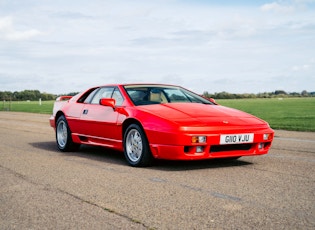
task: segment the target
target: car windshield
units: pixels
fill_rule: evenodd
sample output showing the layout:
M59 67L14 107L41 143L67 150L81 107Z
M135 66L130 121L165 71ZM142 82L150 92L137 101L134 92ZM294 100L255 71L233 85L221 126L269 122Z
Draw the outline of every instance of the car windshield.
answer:
M180 87L171 86L157 85L128 85L124 87L129 96L135 105L147 105L151 104L172 103L192 103L213 104L210 101L190 91L184 89Z

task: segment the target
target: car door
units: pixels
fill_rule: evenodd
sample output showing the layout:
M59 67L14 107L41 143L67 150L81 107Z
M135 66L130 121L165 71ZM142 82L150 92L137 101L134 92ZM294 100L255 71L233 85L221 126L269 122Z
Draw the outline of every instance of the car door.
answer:
M82 112L84 108L86 101L90 101L91 99L94 95L99 89L97 86L96 88L92 88L85 92L75 103L71 103L64 112L66 115L68 123L72 133L74 133L81 136L84 135L88 134L88 130L87 128L88 126L83 123L82 124L81 118Z
M93 98L92 98L90 102L85 104L81 115L81 119L82 123L84 123L88 130L88 135L96 141L99 139L101 142L108 141L113 141L121 137L118 136L119 128L117 124L117 120L119 115L119 113L115 111L112 107L100 105L99 102L101 98L112 98L114 93L117 89L114 87L101 87L95 94Z

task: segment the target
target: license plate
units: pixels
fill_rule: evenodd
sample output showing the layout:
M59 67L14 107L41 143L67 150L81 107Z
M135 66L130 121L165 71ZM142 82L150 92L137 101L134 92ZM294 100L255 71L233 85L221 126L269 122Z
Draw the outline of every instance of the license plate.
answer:
M254 134L252 133L248 133L244 134L236 134L220 135L220 144L231 144L248 143L252 143L254 139Z

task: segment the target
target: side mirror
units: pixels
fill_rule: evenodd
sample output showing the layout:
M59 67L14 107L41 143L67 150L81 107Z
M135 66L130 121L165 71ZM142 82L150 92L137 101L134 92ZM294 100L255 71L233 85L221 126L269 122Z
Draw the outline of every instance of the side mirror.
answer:
M100 99L100 105L107 106L109 106L113 108L114 110L115 106L115 102L116 103L115 99L111 98L104 98Z
M217 104L214 98L209 98L209 101L215 104Z

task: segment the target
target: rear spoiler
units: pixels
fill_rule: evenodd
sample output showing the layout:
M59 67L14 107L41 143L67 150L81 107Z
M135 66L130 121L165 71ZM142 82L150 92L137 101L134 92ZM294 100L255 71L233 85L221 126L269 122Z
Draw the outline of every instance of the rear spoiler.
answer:
M69 100L74 96L58 96L60 97L56 98L56 101L65 101Z

